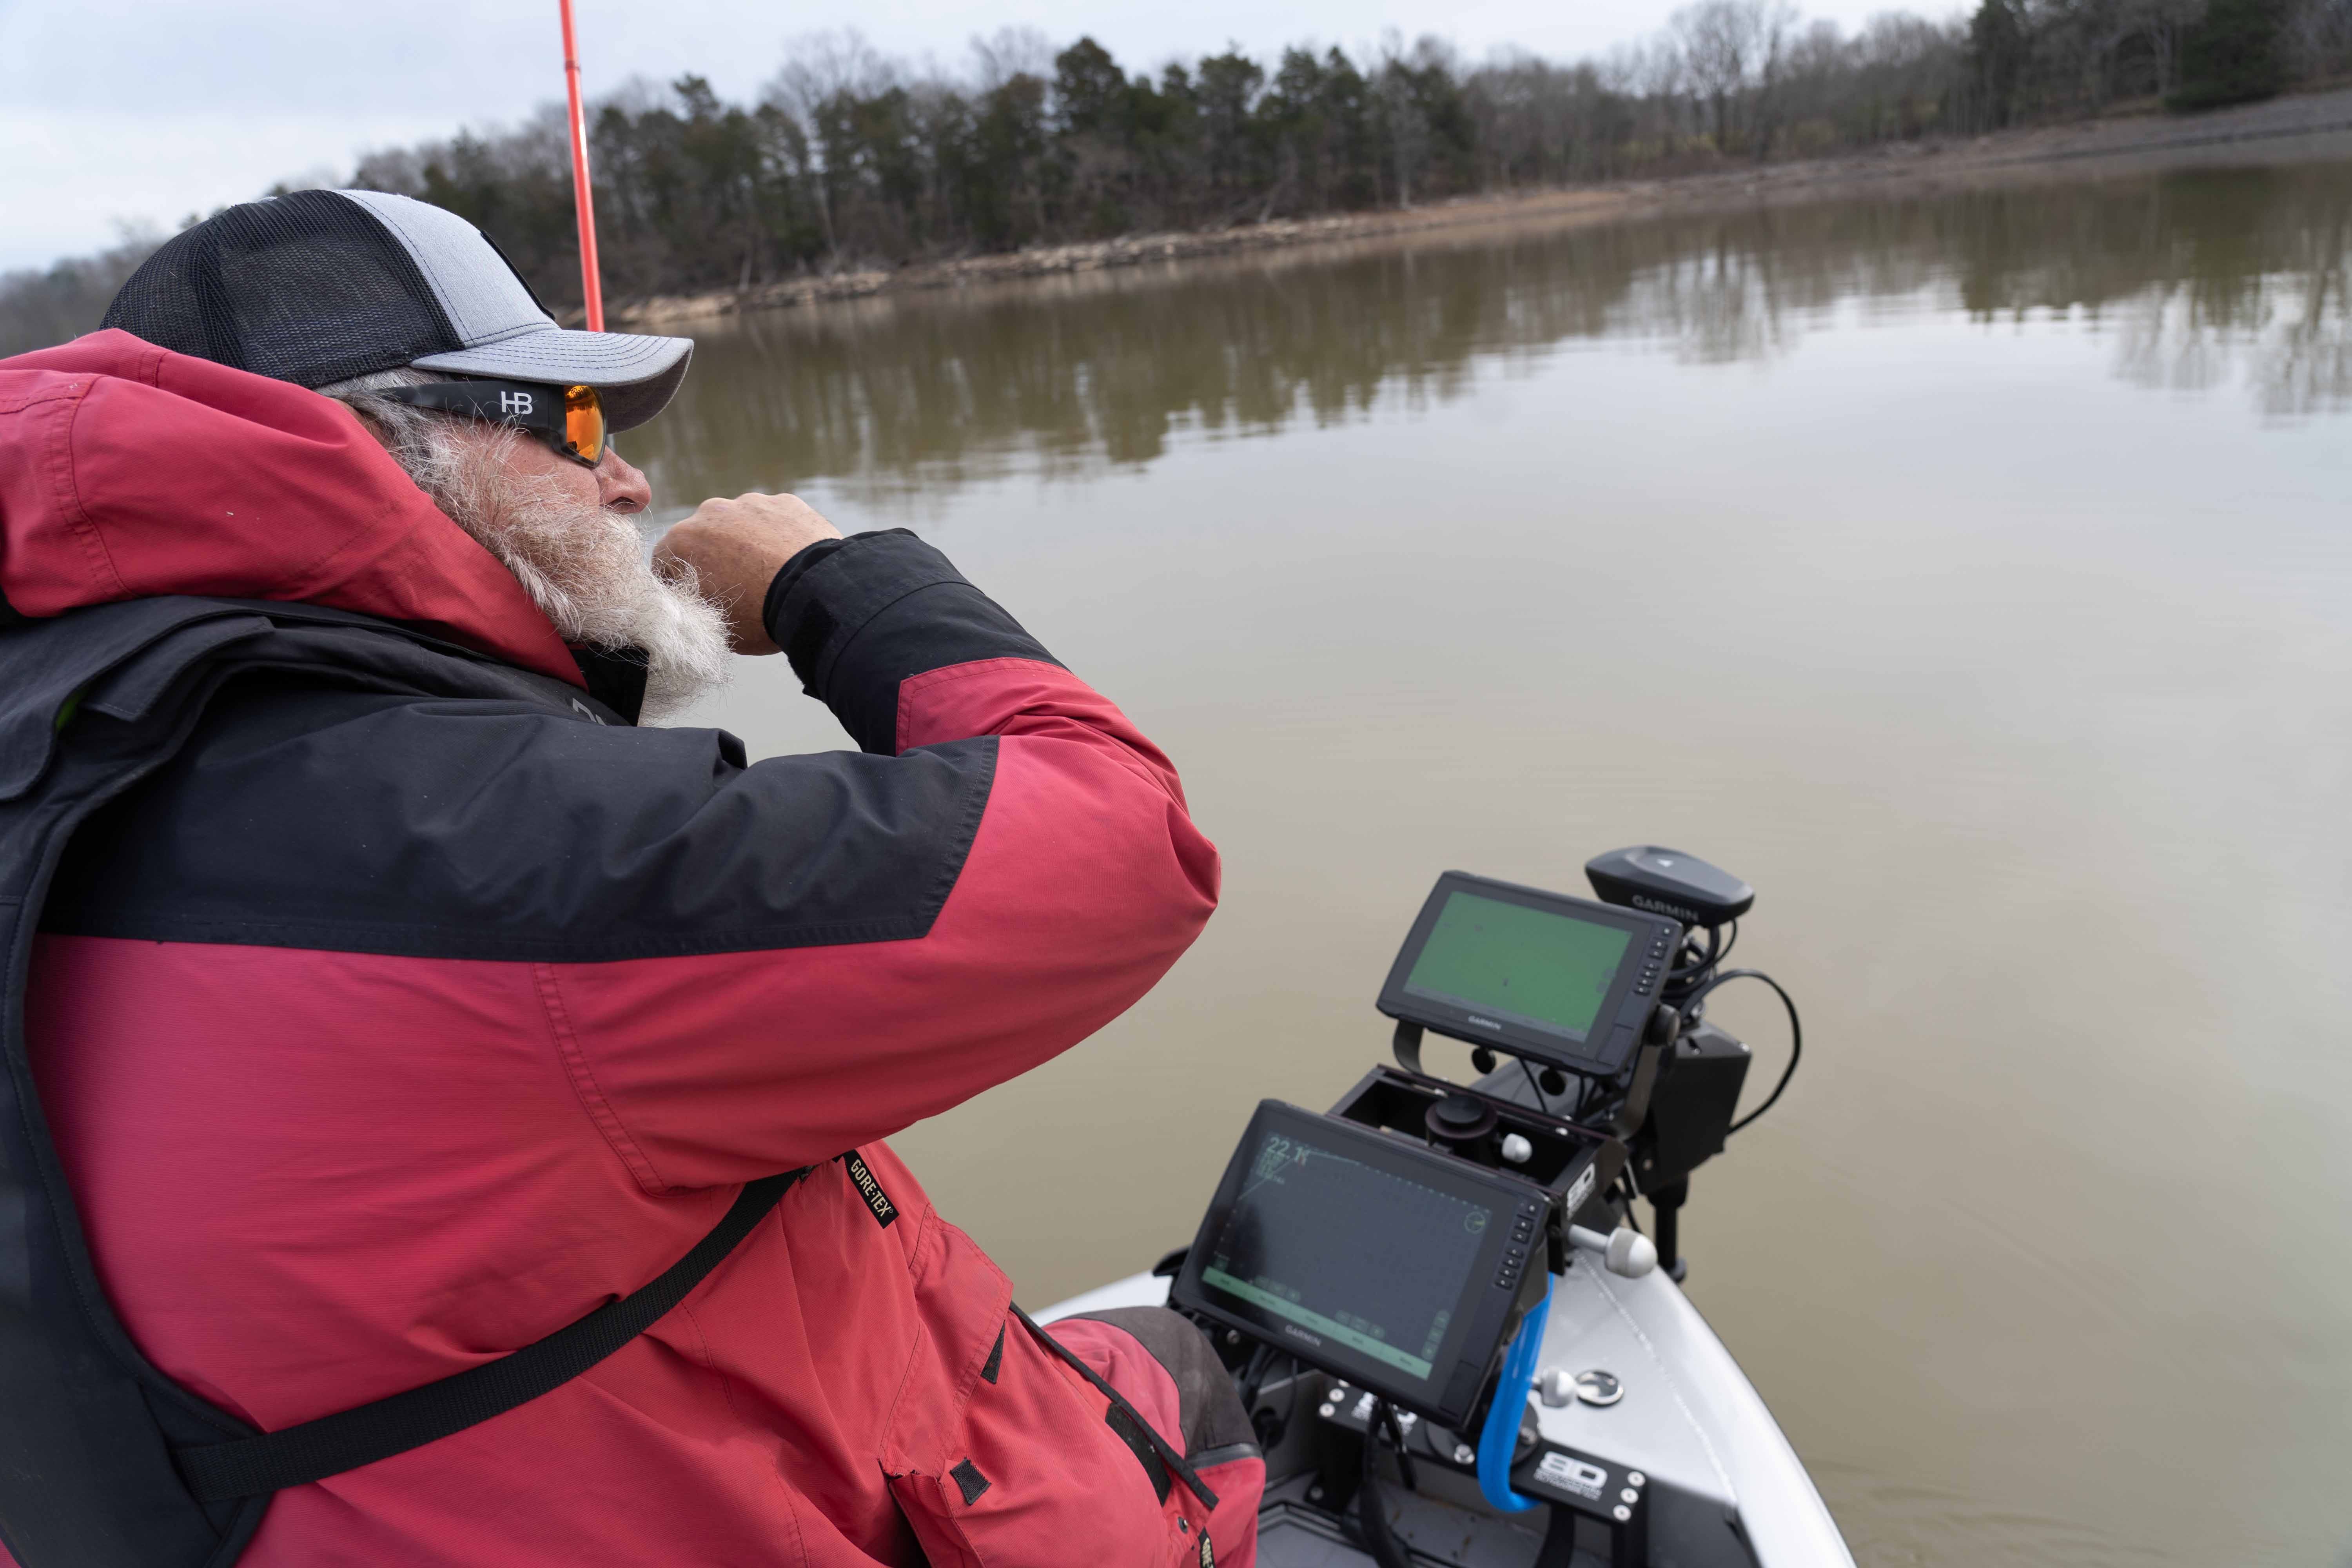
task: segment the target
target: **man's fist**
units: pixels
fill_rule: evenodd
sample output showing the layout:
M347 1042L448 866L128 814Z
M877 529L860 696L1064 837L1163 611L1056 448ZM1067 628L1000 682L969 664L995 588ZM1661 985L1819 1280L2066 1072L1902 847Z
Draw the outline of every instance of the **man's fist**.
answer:
M803 548L822 540L840 538L840 532L815 510L794 496L751 493L730 500L710 499L667 532L654 551L654 569L666 574L689 567L701 593L725 613L733 650L749 656L779 652L761 618L767 591L779 570Z

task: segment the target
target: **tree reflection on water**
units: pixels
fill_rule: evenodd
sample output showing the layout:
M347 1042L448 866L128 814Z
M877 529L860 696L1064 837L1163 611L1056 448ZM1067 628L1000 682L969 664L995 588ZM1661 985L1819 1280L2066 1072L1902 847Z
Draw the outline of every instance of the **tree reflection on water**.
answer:
M874 500L1022 470L1051 477L1154 459L1178 433L1249 434L1358 417L1381 398L1446 403L1469 390L1481 365L1526 364L1581 342L1633 339L1703 364L1771 358L1856 310L1867 316L1954 311L1985 323L2065 319L2114 340L2117 374L2149 388L2207 393L2239 379L2263 415L2284 419L2336 411L2352 400L2347 247L2352 164L2228 170L1661 217L1591 226L1496 226L1172 268L1100 272L965 293L907 294L847 305L746 316L700 326L697 369L671 414L635 438L633 456L707 489L771 489L825 479Z

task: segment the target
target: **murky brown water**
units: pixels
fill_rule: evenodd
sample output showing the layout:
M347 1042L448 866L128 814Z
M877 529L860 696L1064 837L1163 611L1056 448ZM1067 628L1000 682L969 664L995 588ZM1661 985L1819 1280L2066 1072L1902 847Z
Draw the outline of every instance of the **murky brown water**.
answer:
M1188 1235L1249 1106L1265 1094L1323 1104L1386 1050L1371 998L1422 893L1447 866L1572 889L1588 854L1646 838L1716 858L1760 889L1741 949L1802 1001L1810 1049L1788 1098L1693 1182L1690 1290L1775 1408L1867 1564L2352 1563L2352 865L2351 164L2226 172L1580 229L1455 231L1416 244L751 319L707 332L681 405L634 444L668 500L792 487L851 527L919 528L1171 750L1226 863L1225 905L1199 946L1142 1006L1065 1058L900 1140L941 1205L992 1248L1034 1305L1140 1267ZM829 719L768 660L709 710L760 752L842 744ZM1717 1011L1777 1070L1784 1034L1768 997L1725 994Z

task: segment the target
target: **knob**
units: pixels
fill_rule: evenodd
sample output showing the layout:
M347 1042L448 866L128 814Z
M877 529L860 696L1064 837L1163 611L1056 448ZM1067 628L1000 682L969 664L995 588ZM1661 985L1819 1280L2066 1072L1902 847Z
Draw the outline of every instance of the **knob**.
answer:
M1627 1278L1641 1278L1655 1268L1658 1259L1657 1248L1649 1237L1630 1228L1621 1227L1611 1235L1606 1254L1607 1266L1611 1271Z
M1645 1276L1655 1268L1658 1259L1657 1249L1648 1237L1628 1227L1621 1227L1605 1236L1590 1228L1571 1226L1569 1232L1571 1243L1580 1248L1601 1253L1610 1272L1633 1279Z
M1424 1121L1431 1135L1458 1152L1492 1133L1499 1118L1492 1106L1476 1098L1466 1094L1452 1094L1428 1107Z
M1553 1368L1541 1373L1535 1383L1538 1395L1545 1405L1557 1408L1570 1405L1578 1398L1575 1379L1565 1369Z
M1500 1155L1505 1162L1515 1164L1523 1164L1532 1157L1533 1150L1531 1142L1522 1135L1515 1132L1504 1135L1500 1144Z

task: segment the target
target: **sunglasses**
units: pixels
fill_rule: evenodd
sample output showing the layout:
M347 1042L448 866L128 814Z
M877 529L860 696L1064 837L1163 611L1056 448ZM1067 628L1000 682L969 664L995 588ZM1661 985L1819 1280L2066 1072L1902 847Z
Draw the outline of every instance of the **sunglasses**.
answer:
M430 410L517 426L537 437L560 455L588 467L596 467L606 449L608 428L599 393L594 387L492 380L472 380L388 388L371 395Z

